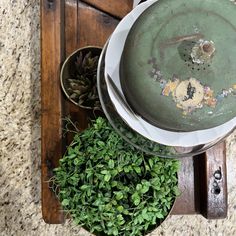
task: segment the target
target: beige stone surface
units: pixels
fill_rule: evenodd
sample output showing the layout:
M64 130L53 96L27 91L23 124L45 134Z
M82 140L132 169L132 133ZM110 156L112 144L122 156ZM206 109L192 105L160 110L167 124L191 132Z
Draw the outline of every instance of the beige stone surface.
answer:
M89 235L84 231L79 229L69 222L64 225L49 225L44 223L41 213L40 196L40 78L40 28L39 24L40 20L39 0L1 0L0 3L0 236L8 236L12 235L17 236L48 236L61 235L66 236L81 235ZM228 162L229 204L229 209L228 218L224 220L207 220L200 216L172 216L159 228L152 235L181 235L219 235L232 236L236 235L236 137L235 132L228 140L228 150L227 154Z

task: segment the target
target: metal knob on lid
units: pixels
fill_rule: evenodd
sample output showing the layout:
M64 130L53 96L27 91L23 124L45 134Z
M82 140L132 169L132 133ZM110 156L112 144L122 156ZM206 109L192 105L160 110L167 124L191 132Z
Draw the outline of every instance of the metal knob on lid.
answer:
M191 57L193 62L199 64L210 63L211 60L215 52L215 46L213 41L209 41L201 39L193 46L191 54Z

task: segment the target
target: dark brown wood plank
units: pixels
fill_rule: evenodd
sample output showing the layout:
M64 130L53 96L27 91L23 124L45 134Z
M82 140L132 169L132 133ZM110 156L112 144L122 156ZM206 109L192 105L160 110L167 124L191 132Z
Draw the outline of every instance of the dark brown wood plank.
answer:
M119 18L123 18L132 8L133 4L133 0L101 0L82 0L82 2L86 2L86 3L91 5L101 10Z
M112 33L119 22L118 20L114 18L83 3L79 3L78 18L78 35L79 33L77 47L82 47L90 45L103 47L105 43L109 37Z
M195 198L195 194L194 190L195 188L194 163L194 158L192 157L186 157L181 160L181 168L178 174L179 187L181 194L176 200L174 207L171 214L175 215L190 214L196 214Z
M66 57L78 48L78 5L78 1L76 0L65 0L65 47Z
M227 217L227 210L228 206L227 197L227 180L226 157L226 147L225 142L223 142L210 149L203 154L204 162L203 160L202 170L200 173L200 177L203 181L201 186L201 193L199 201L200 201L201 213L204 216L208 219L221 219Z
M61 208L54 193L50 188L48 181L53 175L52 171L58 164L58 159L60 158L62 151L62 139L61 120L62 114L61 93L59 80L60 66L64 56L63 28L64 24L63 12L64 10L63 1L53 1L41 0L41 53L42 57L41 62L41 82L42 104L42 118L41 122L42 128L41 132L42 138L42 152L41 156L42 174L42 210L43 218L46 223L61 223L64 221L64 217L61 212Z
M78 1L74 0L66 0L65 3L65 49L66 57L67 57L76 50L80 47L78 43L79 43L79 13L78 15L79 8ZM70 116L72 120L78 124L78 128L81 130L85 129L87 126L87 115L86 111L80 108L69 101L63 94L64 102L65 113L65 117ZM67 144L69 144L73 136L69 135L67 137Z
M173 209L172 214L182 215L187 214L202 214L205 218L210 219L221 219L227 217L227 182L226 159L226 149L225 142L222 142L200 155L191 158L185 158L181 160L182 165L178 176L179 178L179 187L181 192L181 196L177 199L175 205ZM216 174L222 177L218 180L215 178Z

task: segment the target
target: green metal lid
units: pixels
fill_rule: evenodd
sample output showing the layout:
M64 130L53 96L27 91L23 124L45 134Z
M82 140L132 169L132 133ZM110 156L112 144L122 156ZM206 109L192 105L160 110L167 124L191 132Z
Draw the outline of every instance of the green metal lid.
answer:
M150 7L140 16L131 29L125 44L120 65L120 74L122 89L132 109L149 122L164 129L179 131L191 131L211 128L222 124L236 116L236 16L236 6L228 0L221 1L217 0L159 0Z

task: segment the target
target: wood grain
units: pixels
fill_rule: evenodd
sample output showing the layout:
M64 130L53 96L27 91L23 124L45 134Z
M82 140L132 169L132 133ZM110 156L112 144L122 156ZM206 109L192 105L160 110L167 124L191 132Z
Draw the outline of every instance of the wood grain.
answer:
M65 43L65 47L66 57L78 48L78 35L79 37L78 28L78 1L72 0L65 0Z
M119 22L119 21L108 15L95 9L90 7L85 4L81 3L79 3L78 18L78 33L79 33L77 46L82 47L90 45L103 47L105 43L112 33Z
M181 196L177 199L175 205L173 209L172 214L182 215L183 214L202 214L205 218L210 219L222 219L227 217L228 202L227 201L227 179L226 156L226 146L224 140L223 142L215 146L208 150L204 153L194 157L190 158L185 158L181 160L182 165L179 174L179 187L181 192ZM216 174L221 176L220 180L215 178Z
M181 193L180 197L177 198L173 209L171 214L177 215L188 214L196 214L197 210L195 204L195 191L191 191L195 189L195 185L194 172L195 171L194 166L194 157L186 157L188 158L183 158L181 161L181 168L178 174L179 188Z
M115 19L109 15L105 13L91 7L86 4L84 4L80 1L70 0L66 0L65 11L65 40L66 56L67 56L74 51L79 48L91 45L96 46L103 47L105 43L112 33L119 22L119 20Z
M63 113L62 110L61 93L59 80L60 66L64 56L63 28L64 22L63 14L64 8L62 1L50 2L43 0L41 2L41 26L43 30L41 32L41 79L42 107L42 119L41 123L42 127L41 131L42 139L42 152L41 156L42 174L41 182L42 184L42 210L43 218L46 223L61 223L64 221L64 217L61 212L61 208L54 193L50 188L48 181L53 175L52 171L57 165L63 149L62 140L61 118Z
M132 9L133 4L133 0L115 0L117 1L111 0L82 0L82 2L84 2L93 6L100 10L110 14L111 15L121 19L122 18Z
M202 180L200 200L201 204L201 211L202 215L209 219L222 219L227 217L228 200L227 195L227 180L226 157L226 147L225 142L223 142L210 149L203 154L204 161L202 166L202 170L200 173L200 177Z
M80 21L78 11L79 13L79 6L78 1L70 0L66 0L65 3L65 53L67 58L72 52L73 52L79 48L80 48L79 41L79 26L78 22ZM78 125L78 129L83 130L87 127L87 114L85 110L80 108L69 101L63 94L63 98L65 99L64 103L65 113L65 117L71 116L70 117L72 121L77 123ZM71 135L67 135L67 145L69 144L72 138L72 136Z

